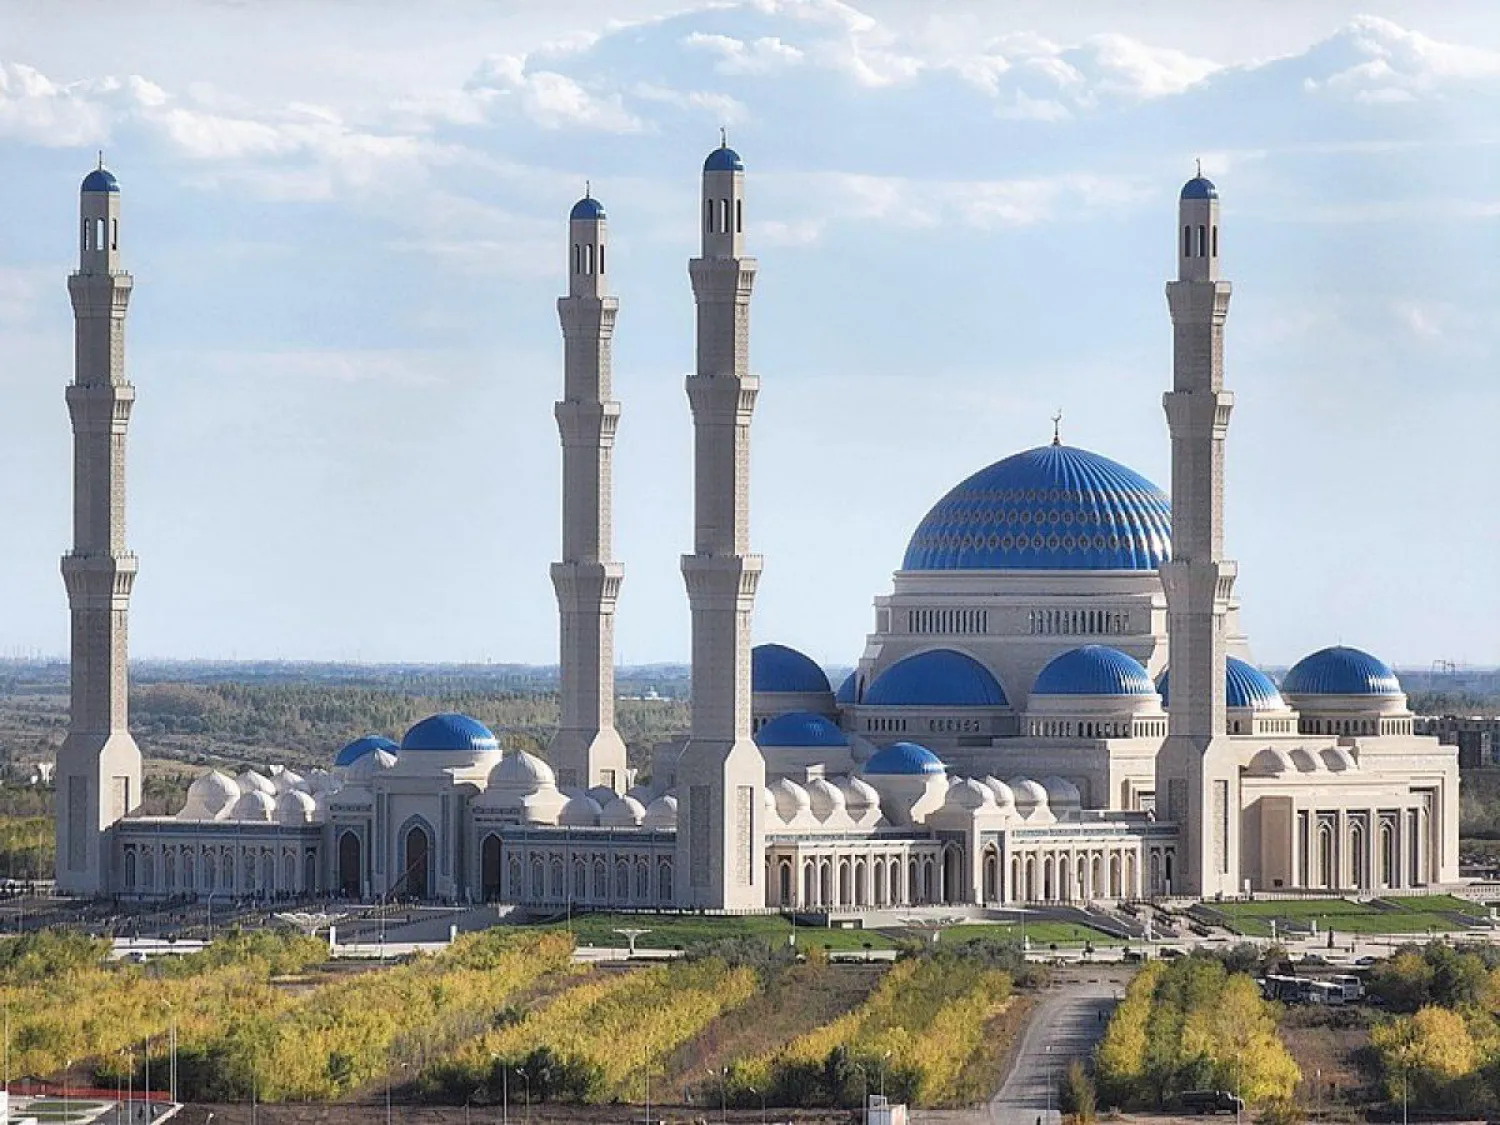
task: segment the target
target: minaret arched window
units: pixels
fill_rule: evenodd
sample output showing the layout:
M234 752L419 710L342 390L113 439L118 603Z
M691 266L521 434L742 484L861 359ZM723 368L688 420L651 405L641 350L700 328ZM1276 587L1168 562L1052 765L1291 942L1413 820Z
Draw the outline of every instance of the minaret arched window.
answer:
M118 250L118 219L111 219L111 242L110 246L111 250Z
M1211 231L1211 256L1216 258L1218 253L1217 246L1217 225L1213 224Z
M584 259L585 267L584 272L587 274L593 274L593 246L590 244L584 244Z
M598 273L602 275L605 271L605 246L601 243L598 247Z
M743 200L735 200L735 233L743 233Z
M1206 227L1200 224L1197 229L1197 256L1201 258L1206 256L1207 252L1207 242Z
M101 250L105 247L106 241L106 231L105 220L99 217L96 221L96 228L94 249Z
M714 214L715 206L713 199L705 199L705 233L713 233L714 229Z
M81 226L81 250L86 252L89 248L89 238L91 227L89 219L83 219Z
M573 269L575 274L582 274L582 252L580 244L574 244L573 249L573 258L574 256Z
M720 201L721 205L720 214L720 233L729 233L730 229L730 201L726 198Z
M1191 227L1184 224L1183 231L1183 243L1182 254L1184 258L1191 257L1192 252L1191 247Z

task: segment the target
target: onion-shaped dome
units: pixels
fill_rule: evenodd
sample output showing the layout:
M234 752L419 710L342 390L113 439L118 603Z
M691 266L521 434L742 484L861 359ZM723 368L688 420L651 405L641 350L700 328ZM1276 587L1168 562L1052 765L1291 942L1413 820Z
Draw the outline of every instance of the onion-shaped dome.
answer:
M648 808L656 797L656 793L649 785L637 784L627 789L626 795L633 797L641 803L644 807Z
M1385 663L1367 652L1346 646L1332 646L1308 655L1294 665L1282 680L1282 690L1288 695L1350 695L1395 696L1403 693L1395 672Z
M1252 773L1270 776L1294 772L1295 768L1284 750L1277 747L1269 746L1259 751L1251 761L1249 769Z
M1008 701L998 681L985 666L966 654L949 649L936 649L905 657L884 670L865 690L864 704L873 706L978 707L1008 707Z
M948 790L944 801L948 807L970 811L996 806L995 795L986 785L973 779L956 779Z
M1041 784L1047 794L1048 802L1051 807L1078 808L1081 804L1081 793L1078 787L1066 779L1056 775L1051 775L1042 779Z
M86 175L81 184L81 192L88 193L117 193L120 189L117 178L108 170L100 166Z
M1008 784L1013 793L1016 810L1024 816L1030 816L1035 812L1046 808L1048 804L1048 795L1046 789L1037 781L1022 777L1015 777L1009 780Z
M986 776L982 781L993 793L997 806L1004 808L1014 808L1017 799L1014 792L1008 784L993 776Z
M278 793L283 793L294 790L306 790L306 780L300 773L283 766L272 766L271 771L271 779Z
M415 752L479 753L496 752L499 748L495 735L482 723L468 716L455 713L440 713L421 720L407 731L402 740L400 748L402 753Z
M1170 505L1166 494L1141 475L1099 454L1063 445L1049 445L1021 452L988 466L951 489L926 515L909 541L903 563L904 570L1156 570L1170 555Z
M847 804L845 794L836 786L825 778L820 777L812 780L806 787L814 816L821 821L826 821L833 817L847 812Z
M1229 656L1226 660L1226 706L1230 708L1247 708L1257 711L1285 710L1286 705L1274 682L1266 674L1240 658ZM1169 706L1169 670L1164 670L1157 679L1156 686L1164 706Z
M639 827L644 820L645 810L639 801L629 796L619 796L612 801L601 810L599 822L602 827Z
M1345 747L1337 745L1323 748L1321 754L1324 765L1331 772L1346 772L1358 769L1358 765Z
M650 830L665 831L675 830L677 826L678 804L677 798L668 794L657 798L646 807L642 827Z
M572 207L570 214L570 221L598 221L606 218L605 209L600 201L590 196L585 196Z
M339 785L338 780L327 770L320 767L314 767L305 776L304 790L316 796L336 791Z
M599 823L602 809L598 802L585 793L575 792L569 796L559 811L557 824L565 826L580 827L594 826Z
M1133 657L1115 648L1097 644L1088 644L1062 653L1050 661L1039 673L1032 688L1032 695L1143 696L1155 695L1155 689L1145 668Z
M742 172L745 167L739 154L724 143L718 148L712 151L706 159L703 168L704 172Z
M768 788L774 797L777 814L783 822L789 823L793 821L801 814L811 811L811 797L806 789L786 777L775 780Z
M231 809L241 795L240 787L233 778L217 770L212 770L193 781L188 788L184 805L178 815L179 819L194 820L218 819Z
M276 800L271 794L258 790L252 790L243 793L232 808L229 819L245 821L273 822L276 814Z
M869 783L857 776L850 775L840 779L840 784L845 794L846 806L852 816L859 818L871 809L879 806L879 794Z
M236 780L242 793L253 792L259 792L274 798L277 794L276 786L268 777L252 769L247 769L238 776Z
M775 794L770 786L762 787L763 806L767 812L773 814L777 813L777 806Z
M369 734L354 740L341 749L335 757L333 764L337 768L347 768L365 754L378 750L394 753L399 750L399 745L389 738L376 734Z
M927 776L944 774L946 770L944 763L929 749L916 743L903 741L894 743L880 750L865 763L862 772L867 776Z
M1180 199L1184 201L1217 199L1218 195L1216 186L1209 180L1200 174L1186 182L1180 194Z
M289 825L307 824L316 821L319 810L316 801L311 794L298 790L288 790L282 794L276 803L276 818L279 823Z
M383 749L377 749L359 757L346 771L346 779L352 783L367 781L378 774L394 768L397 763L397 756L394 752Z
M609 786L600 785L592 787L587 790L587 795L603 808L612 802L619 794ZM638 800L642 799L637 795Z
M858 673L856 669L848 674L842 682L835 693L835 702L841 706L850 706L859 702L859 694Z
M1320 759L1304 747L1298 746L1293 748L1290 754L1292 761L1298 770L1305 773L1318 772L1324 768Z
M555 786L555 775L551 767L538 756L518 750L503 755L489 772L489 784L509 790L530 793Z
M790 647L772 643L756 645L751 651L752 671L752 692L757 693L829 693L832 689L825 673L810 657Z
M848 737L839 727L825 717L810 712L798 711L780 715L764 724L754 736L754 741L763 748L786 747L814 747L837 748L848 747Z

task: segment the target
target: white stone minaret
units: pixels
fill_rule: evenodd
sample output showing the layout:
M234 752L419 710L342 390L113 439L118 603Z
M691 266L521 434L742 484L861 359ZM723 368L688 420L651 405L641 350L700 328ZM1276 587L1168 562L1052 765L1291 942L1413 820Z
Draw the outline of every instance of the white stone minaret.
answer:
M100 165L81 184L80 267L68 280L75 318L75 379L65 392L74 434L74 547L61 561L71 612L71 703L69 731L59 754L57 774L57 884L61 891L98 895L113 886L109 828L140 803L142 758L128 728L128 604L138 560L125 547L125 470L126 434L135 392L124 371L124 327L133 280L119 265L120 195L117 180Z
M675 895L680 905L718 909L756 908L765 905L763 842L764 759L751 737L751 621L762 560L749 550L749 437L759 381L748 368L749 302L758 264L744 255L744 171L740 157L725 144L710 154L704 164L700 218L703 254L688 264L697 308L697 362L686 384L694 421L695 515L694 552L681 560L692 614L692 729L677 772L679 801Z
M1163 396L1172 446L1172 551L1161 571L1168 605L1168 645L1171 680L1168 737L1158 758L1157 808L1181 827L1181 844L1172 875L1171 892L1189 894L1233 893L1239 864L1238 766L1226 735L1226 623L1237 566L1224 558L1224 449L1234 396L1224 389L1223 334L1232 287L1219 277L1219 202L1216 187L1200 174L1185 185L1180 198L1177 231L1178 279L1165 286L1174 330L1173 389Z
M550 568L560 614L560 725L548 753L561 787L626 789L626 748L615 728L614 614L624 568L612 559L612 453L620 409L612 397L612 337L619 302L608 294L606 266L607 222L603 206L588 194L572 208L569 226L569 289L557 303L565 344L564 396L554 407L563 449L563 503L562 560Z

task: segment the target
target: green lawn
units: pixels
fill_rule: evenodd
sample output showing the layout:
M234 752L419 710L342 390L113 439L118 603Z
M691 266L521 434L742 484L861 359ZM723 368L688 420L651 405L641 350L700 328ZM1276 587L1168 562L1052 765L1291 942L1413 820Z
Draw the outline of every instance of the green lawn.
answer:
M1488 917L1488 907L1480 903L1456 897L1452 895L1441 894L1428 896L1384 896L1383 901L1395 904L1406 910L1422 913L1443 912L1455 912L1478 918Z
M1365 934L1419 934L1459 930L1463 927L1437 911L1456 910L1471 905L1448 896L1412 896L1385 900L1398 909L1383 909L1369 904L1340 899L1304 899L1212 904L1209 908L1221 916L1234 932L1249 936L1271 936L1271 919L1304 930L1315 920L1321 933L1328 931Z
M635 928L651 931L637 939L637 947L645 949L669 949L701 942L738 938L762 939L767 945L786 945L793 930L791 923L781 916L711 917L695 915L667 915L579 914L572 917L571 928L579 945L619 947L626 945L626 939L614 931L625 928ZM872 950L893 948L892 939L878 931L798 926L796 930L797 945L803 949L813 946L839 950L863 950L867 943ZM566 929L563 923L548 923L546 928Z
M1050 921L1027 923L1024 934L1030 941L1033 949L1054 944L1079 945L1090 941L1097 945L1123 945L1122 939L1085 925ZM1021 925L1006 923L976 923L946 928L942 931L941 944L965 943L985 939L1020 942L1022 934Z

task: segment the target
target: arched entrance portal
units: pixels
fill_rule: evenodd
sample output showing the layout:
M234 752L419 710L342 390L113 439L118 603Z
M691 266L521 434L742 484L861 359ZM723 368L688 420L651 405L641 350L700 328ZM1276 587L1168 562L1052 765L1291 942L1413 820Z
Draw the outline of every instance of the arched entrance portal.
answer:
M404 895L419 899L430 898L429 874L430 860L430 842L427 832L420 826L415 826L408 831L405 840L406 863L400 890Z
M502 862L501 855L501 843L498 835L490 834L484 838L481 850L481 889L483 898L487 901L499 900L502 892L501 883Z
M346 897L357 898L362 896L362 847L358 834L352 831L346 831L340 836L338 848L338 885L340 893Z

